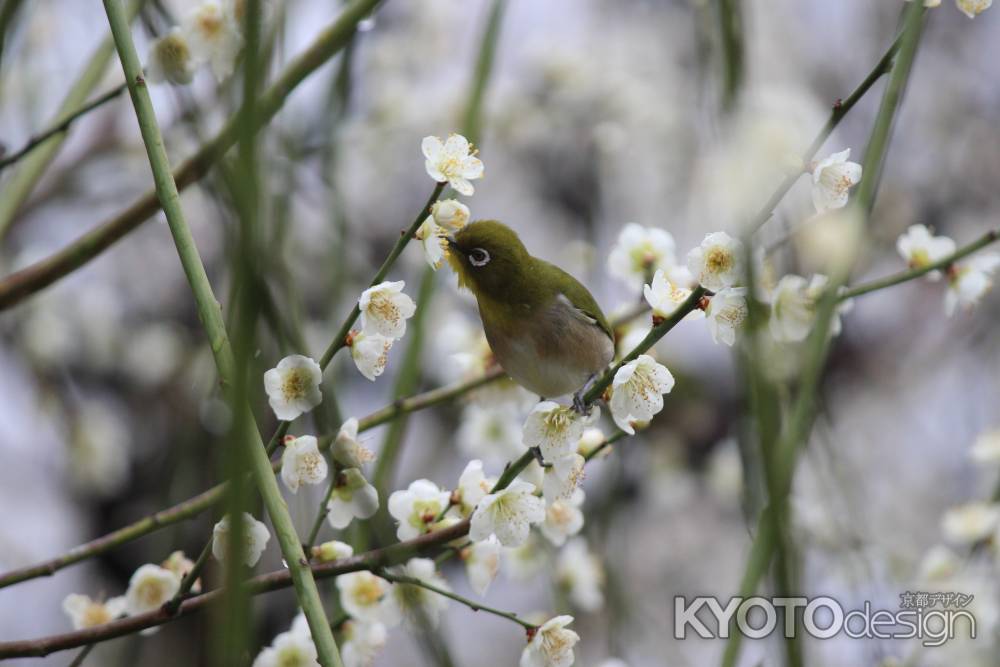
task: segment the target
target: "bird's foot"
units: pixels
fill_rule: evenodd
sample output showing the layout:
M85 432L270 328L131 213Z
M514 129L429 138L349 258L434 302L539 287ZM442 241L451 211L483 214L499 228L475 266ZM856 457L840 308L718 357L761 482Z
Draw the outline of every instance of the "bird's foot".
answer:
M589 406L586 403L583 398L583 392L582 390L573 395L572 404L573 409L581 416L585 416L589 414L590 410Z

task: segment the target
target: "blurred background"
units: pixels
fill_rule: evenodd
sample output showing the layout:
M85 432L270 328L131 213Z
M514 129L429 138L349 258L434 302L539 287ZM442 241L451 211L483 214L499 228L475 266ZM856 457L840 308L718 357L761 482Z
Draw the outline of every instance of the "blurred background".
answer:
M692 0L507 0L502 17L494 71L484 98L480 150L487 173L467 202L474 218L499 218L516 229L532 252L564 267L588 285L609 315L639 301L642 291L608 274L607 257L622 227L630 221L671 232L680 258L709 231L735 230L768 198L790 155L800 155L826 119L831 104L853 91L892 41L903 2L736 1L741 18L739 66L726 68L717 3ZM994 665L1000 603L993 552L954 545L961 567L929 582L924 555L942 541L941 516L949 507L990 497L998 473L969 459L972 442L1000 425L1000 296L988 295L977 309L944 317L942 283L914 282L857 299L835 344L821 395L821 414L796 473L792 510L802 592L893 610L906 589L975 593L979 638L924 651L914 642L845 639L805 642L809 665ZM98 258L0 317L0 571L32 564L202 491L219 481L222 457L214 366L162 213ZM260 323L254 378L289 353L319 355L431 188L419 149L421 137L458 130L490 4L484 0L389 0L363 25L349 48L300 85L261 137L266 205L260 214L269 245L266 279L278 316ZM755 490L744 484L738 445L744 399L732 349L713 344L702 322L684 322L654 350L679 380L654 424L587 468L584 540L603 568L602 604L581 603L565 582L562 551L539 537L529 551L508 555L486 603L521 613L573 613L581 637L576 664L596 667L612 655L634 665L717 665L723 641L672 639L674 595L735 595L750 539ZM909 224L927 224L963 245L997 224L1000 207L1000 14L994 9L971 21L947 1L931 15L894 135L854 283L905 268L892 245ZM0 243L0 275L44 258L128 205L153 185L130 103L121 96L75 123L66 143ZM0 73L0 140L9 152L48 125L63 96L108 28L98 2L8 0ZM451 489L469 458L482 458L493 475L516 449L530 398L477 394L411 416L388 491L423 476ZM60 572L0 590L0 641L69 631L61 600L70 593L121 595L133 570L181 548L195 558L218 516L208 512ZM429 288L417 391L466 377L482 343L474 303L444 267ZM192 85L150 90L174 165L189 155L238 107L239 89L200 71ZM182 193L183 206L217 293L227 307L235 217L226 189L215 171ZM209 665L210 614L172 622L154 636L122 638L97 647L90 665ZM454 665L516 665L524 635L511 623L451 604L439 631ZM801 179L760 235L776 274L815 272L808 179ZM271 1L265 21L275 40L270 72L276 73L338 15L339 2ZM385 376L369 383L342 353L326 375L345 416L363 416L392 401L409 337L395 347ZM820 152L864 152L882 82L850 112ZM292 621L295 597L287 590L255 598L255 647L266 645ZM148 0L134 26L140 53L196 2ZM396 629L377 665L442 664L441 652ZM416 298L426 262L413 243L389 274ZM310 527L323 490L310 486L287 500L301 531ZM745 642L741 665L779 664L783 653L776 639ZM778 379L795 377L798 351L788 348L768 361ZM261 383L253 394L262 433L275 426ZM442 569L455 589L474 598L460 563ZM11 665L68 665L72 652ZM272 539L258 571L282 567ZM123 81L116 59L95 93ZM368 447L381 448L387 428L364 434ZM316 432L307 417L292 432Z

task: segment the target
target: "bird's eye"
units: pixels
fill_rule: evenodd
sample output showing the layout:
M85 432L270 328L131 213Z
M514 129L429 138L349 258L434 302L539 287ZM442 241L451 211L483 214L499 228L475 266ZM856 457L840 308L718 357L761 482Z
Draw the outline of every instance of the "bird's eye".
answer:
M490 254L484 248L474 248L468 255L470 263L474 266L479 267L486 265L491 260Z

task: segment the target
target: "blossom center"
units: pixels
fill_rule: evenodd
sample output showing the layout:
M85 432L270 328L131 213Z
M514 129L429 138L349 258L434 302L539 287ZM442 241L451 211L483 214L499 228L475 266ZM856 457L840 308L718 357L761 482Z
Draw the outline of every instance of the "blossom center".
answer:
M145 607L154 607L160 604L164 597L165 590L162 584L158 581L152 579L148 579L141 582L137 587L136 593L138 598Z
M97 602L91 602L86 608L82 617L82 625L85 627L91 627L104 624L110 621L111 617L105 605Z
M305 372L300 369L294 369L285 376L282 386L282 390L284 397L288 400L300 399L305 397L307 388L307 378Z
M707 252L705 260L706 266L711 273L723 273L731 269L733 262L732 254L719 247L713 247Z

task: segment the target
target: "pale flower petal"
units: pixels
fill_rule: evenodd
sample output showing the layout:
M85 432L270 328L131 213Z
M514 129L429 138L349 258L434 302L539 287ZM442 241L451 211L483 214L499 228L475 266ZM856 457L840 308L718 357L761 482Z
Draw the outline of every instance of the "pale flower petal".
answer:
M656 362L651 356L643 354L633 361L621 367L616 373L612 383L612 394L610 405L612 416L617 426L630 435L635 433L632 422L647 422L663 408L663 394L669 393L674 385L674 378L667 368Z
M745 255L742 243L723 232L717 232L707 235L699 246L692 249L687 255L687 266L698 283L707 290L717 291L727 287L739 286L745 279Z
M324 481L328 473L328 465L323 455L319 452L317 439L312 436L303 436L296 438L287 436L284 443L285 448L282 456L281 477L287 488L295 494L301 484L315 485Z
M405 285L404 281L389 282L387 281L366 289L359 299L359 303L362 331L367 334L376 334L395 339L402 338L406 330L406 320L416 313L416 305L409 296L402 292Z
M812 196L814 205L818 213L824 213L830 210L844 207L847 203L850 188L859 183L862 175L862 168L860 164L848 161L850 154L850 149L845 150L831 155L817 163L812 172L813 178Z
M243 512L243 531L244 549L242 559L247 566L252 567L258 562L270 538L270 534L265 524L255 519L251 514ZM229 537L229 515L225 515L213 528L212 554L217 561L225 563L226 559Z
M551 618L537 630L523 651L519 663L520 667L570 667L574 661L573 647L577 644L580 638L578 634L565 628L574 620L572 616L564 615Z
M534 495L534 485L516 479L506 488L484 497L472 515L469 536L474 541L482 541L495 534L502 545L509 547L521 546L527 540L531 524L539 523L545 519L544 501Z
M373 381L384 372L388 361L388 356L394 342L393 338L377 334L368 334L358 331L351 331L350 339L351 356L359 372L368 379Z
M322 371L319 366L313 359L300 355L291 355L282 359L276 367L267 371L264 375L264 383L269 403L279 420L290 421L315 408L323 399L320 387L322 380Z

